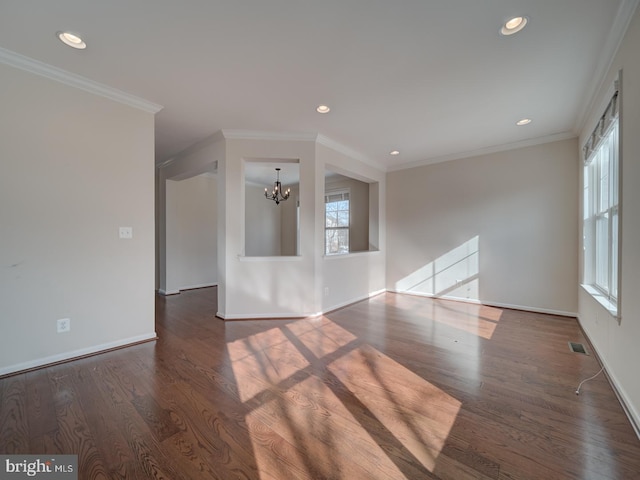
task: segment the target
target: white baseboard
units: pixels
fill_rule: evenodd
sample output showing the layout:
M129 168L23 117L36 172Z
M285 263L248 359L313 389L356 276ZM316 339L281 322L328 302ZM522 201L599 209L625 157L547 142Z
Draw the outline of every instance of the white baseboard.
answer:
M327 313L381 294L385 292L385 288L359 297L357 297L333 306L321 312L309 313L302 313L298 314L292 313L265 313L261 314L239 315L225 315L219 312L216 313L216 316L224 320L237 320L260 319L278 319L301 318L315 317L323 315Z
M429 298L449 300L474 304L479 304L498 308L502 308L539 313L570 317L577 317L577 312L572 312L535 307L512 304L507 304L503 303L482 301L478 300L445 295L436 295L427 293L410 291L388 289L387 291L391 293L402 294L425 297Z
M322 312L314 313L302 313L298 314L294 313L272 313L250 314L223 314L217 311L216 316L224 320L250 320L257 319L255 320L266 319L298 319L310 317L314 317L322 315Z
M182 291L195 289L213 287L218 286L218 282L214 283L211 283L192 285L180 287L179 289L174 290L170 290L158 289L158 293L161 295L166 296L179 294Z
M371 292L369 294L363 295L335 305L323 310L323 314L325 314L336 310L373 297L381 294L386 292L386 289L382 289L377 291Z
M179 291L189 290L203 288L218 286L217 282L213 283L209 283L193 285L185 286L179 288Z
M123 347L156 339L157 337L156 332L152 332L147 334L131 337L113 342L98 345L86 348L58 354L0 368L0 376L8 375L15 373L75 359Z
M636 434L640 440L640 414L634 407L626 391L617 378L612 369L610 369L604 357L600 355L594 342L592 342L587 331L584 327L578 315L578 321L584 334L587 338L593 349L595 354L604 370L615 393Z
M180 293L180 291L178 290L168 290L160 289L159 288L158 293L163 296L175 295Z
M386 291L390 293L415 296L437 299L449 300L462 302L466 303L477 304L481 304L479 300L465 298L446 295L436 295L428 293L411 291L407 290L403 290L387 289Z
M577 312L573 312L558 310L535 307L527 306L515 305L498 303L490 302L479 302L485 305L500 308L512 309L517 310L554 315L561 316L576 318L577 316Z

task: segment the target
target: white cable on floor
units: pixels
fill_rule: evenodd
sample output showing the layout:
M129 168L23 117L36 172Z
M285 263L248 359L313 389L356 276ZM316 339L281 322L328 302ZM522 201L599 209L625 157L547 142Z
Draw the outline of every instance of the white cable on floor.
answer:
M580 389L582 385L586 382L591 380L595 378L601 373L603 372L604 368L603 366L596 374L580 382L575 392L576 395L579 395Z

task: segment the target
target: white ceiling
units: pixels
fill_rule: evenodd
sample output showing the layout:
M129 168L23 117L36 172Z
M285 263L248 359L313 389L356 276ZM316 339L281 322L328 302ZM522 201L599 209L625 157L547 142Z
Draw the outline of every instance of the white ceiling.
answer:
M268 187L270 192L273 187L276 177L276 172L275 168L281 168L280 175L280 179L284 188L292 186L299 183L299 164L295 163L279 163L275 162L245 162L245 169L244 173L245 181L250 184L257 185L263 188Z
M221 129L303 133L318 133L353 150L372 163L393 169L418 163L428 163L517 144L576 135L586 107L619 40L627 16L638 0L279 0L28 0L0 0L0 47L108 85L164 106L156 116L156 162L161 162ZM521 33L505 38L497 32L504 21L514 15L529 15L530 23ZM82 52L59 43L54 34L61 29L81 33L89 46ZM320 116L314 108L323 102L331 107L331 113ZM524 116L534 119L527 127L515 127L515 122ZM396 158L387 154L394 149L402 151Z

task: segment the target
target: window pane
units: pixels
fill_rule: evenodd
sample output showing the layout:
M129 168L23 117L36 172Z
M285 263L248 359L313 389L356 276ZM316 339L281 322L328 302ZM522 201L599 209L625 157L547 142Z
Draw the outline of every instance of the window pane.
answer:
M599 205L599 212L603 212L608 209L609 205L609 151L607 142L605 140L599 149L600 165Z
M616 209L612 214L612 223L611 240L612 244L611 253L611 296L617 299L618 295L618 213Z
M349 253L349 229L327 229L325 232L325 244L326 248L325 251L327 255L336 254Z
M605 294L616 305L619 287L618 282L618 261L620 253L618 250L619 220L618 214L619 190L619 124L616 118L613 124L589 160L589 164L584 170L584 190L583 197L584 217L583 225L584 247L584 282L595 286Z
M337 225L337 213L335 212L330 213L328 211L325 217L326 222L325 225L327 227L336 227Z
M610 166L611 173L612 205L618 205L619 173L618 142L618 124L616 123L611 133L610 152L611 165Z
M596 225L596 284L603 290L608 291L609 284L608 280L609 274L609 235L608 214L597 216Z
M590 180L590 166L585 166L583 175L584 175L583 183L584 187L583 198L583 220L587 219L591 214L590 202L589 198L590 192L589 184Z
M332 254L349 253L349 227L350 205L348 192L338 192L325 195L325 254L330 255Z
M341 227L348 227L349 225L349 212L347 211L339 211L338 214L337 225Z

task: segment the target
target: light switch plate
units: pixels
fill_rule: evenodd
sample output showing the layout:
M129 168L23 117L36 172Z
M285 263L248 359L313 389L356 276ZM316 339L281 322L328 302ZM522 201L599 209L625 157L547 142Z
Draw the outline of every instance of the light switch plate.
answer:
M71 328L70 323L70 319L68 318L64 318L62 319L58 319L57 322L57 333L64 333L69 332Z

